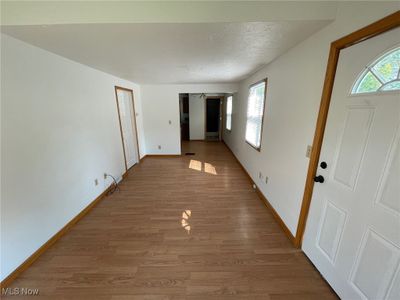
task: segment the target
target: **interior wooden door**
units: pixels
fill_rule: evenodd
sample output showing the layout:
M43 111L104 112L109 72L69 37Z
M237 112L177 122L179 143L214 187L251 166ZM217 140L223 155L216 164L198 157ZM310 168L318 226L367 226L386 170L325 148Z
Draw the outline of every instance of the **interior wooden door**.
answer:
M137 136L136 122L134 106L133 91L125 88L116 87L117 106L118 108L120 128L124 154L126 169L130 168L134 165L139 162L139 156Z
M303 250L342 299L400 299L400 109L400 47L399 43L400 29L395 29L341 51L338 64L320 159L310 210L303 242Z

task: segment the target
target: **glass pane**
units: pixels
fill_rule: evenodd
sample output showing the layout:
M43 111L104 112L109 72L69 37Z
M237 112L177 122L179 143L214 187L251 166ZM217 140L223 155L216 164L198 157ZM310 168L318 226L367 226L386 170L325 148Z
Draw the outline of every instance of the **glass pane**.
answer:
M231 130L231 115L228 115L226 121L226 129Z
M372 69L377 76L382 80L380 81L386 82L394 80L398 78L399 71L400 65L400 48L396 49L385 56L375 64L372 68Z
M227 114L231 114L232 112L232 96L231 96L227 98L227 109L226 107Z
M400 80L396 80L398 81L394 81L390 83L384 85L381 89L383 91L391 91L400 90Z
M262 120L264 111L265 91L265 81L251 87L249 93L247 115L246 138L247 142L256 147L260 147L261 136Z
M247 123L246 134L246 141L253 145L253 146L258 147L257 130L257 126L255 122L248 121L250 122Z
M256 89L256 93L257 97L258 97L262 98L264 95L264 85L260 86L258 86L254 89Z
M381 86L381 84L377 78L376 78L369 70L356 88L356 93L363 93L374 92L378 90Z

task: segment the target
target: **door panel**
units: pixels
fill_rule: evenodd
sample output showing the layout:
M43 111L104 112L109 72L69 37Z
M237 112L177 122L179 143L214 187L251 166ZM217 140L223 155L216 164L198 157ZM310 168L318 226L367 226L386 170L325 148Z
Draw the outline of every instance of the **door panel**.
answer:
M378 188L376 202L396 214L400 214L400 203L399 199L400 191L400 184L396 179L400 178L400 151L399 147L400 133L398 127L395 141L393 143L390 148L390 153L387 160L385 164L385 169L382 175Z
M334 179L353 190L357 178L359 173L361 163L370 129L374 111L374 107L352 106L347 106L347 117L339 148L336 166L335 168Z
M400 92L394 92L351 95L350 91L359 74L376 58L399 44L400 29L396 29L340 51L339 59L320 158L320 162L325 161L328 165L327 169L318 168L317 173L325 178L325 182L315 184L303 242L303 250L342 299L400 299L400 277L400 165L399 143L400 135Z
M399 249L377 233L370 229L368 229L358 253L355 265L350 279L351 283L360 296L370 299L384 299L387 292L399 266L400 253Z
M317 239L317 245L332 263L335 261L336 256L344 226L346 218L346 213L332 203L327 200L324 211L321 221L320 219L320 230Z

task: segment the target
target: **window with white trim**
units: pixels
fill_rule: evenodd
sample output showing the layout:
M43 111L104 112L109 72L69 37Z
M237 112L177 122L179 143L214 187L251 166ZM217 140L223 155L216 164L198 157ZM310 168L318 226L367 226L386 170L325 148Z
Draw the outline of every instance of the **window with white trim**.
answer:
M366 68L361 74L356 81L352 89L351 94L361 94L378 92L395 91L400 90L400 47L397 47L388 51L383 55L381 56Z
M226 102L226 129L230 131L232 127L232 100L233 96L228 96Z
M246 128L246 132L245 136L246 142L258 150L260 150L261 146L261 138L263 122L263 118L265 102L266 90L266 85L267 81L266 79L251 86L250 86L248 99L247 116Z

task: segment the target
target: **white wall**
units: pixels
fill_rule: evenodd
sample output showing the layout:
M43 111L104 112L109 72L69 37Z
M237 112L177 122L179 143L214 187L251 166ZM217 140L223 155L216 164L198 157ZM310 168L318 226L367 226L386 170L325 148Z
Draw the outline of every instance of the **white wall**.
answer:
M238 84L183 84L181 85L141 85L141 97L142 95L144 133L146 137L146 154L181 154L180 143L179 105L179 93L233 93L238 89ZM159 144L162 149L157 149Z
M322 89L330 42L400 9L397 3L340 3L336 21L326 27L289 51L252 76L241 82L238 94L233 97L233 111L232 132L224 131L224 139L229 146L248 171L254 181L281 217L293 234L296 232L298 219L304 188L309 159L305 157L307 145L311 145L313 138ZM248 86L268 76L266 105L261 153L246 144L244 138L245 134ZM269 178L268 184L257 177L260 171Z
M124 170L123 156L114 89L114 85L132 88L135 93L135 104L138 115L137 121L142 157L145 152L139 86L66 59L7 36L1 34L1 186L1 281L100 194L111 182L102 180L104 171L120 178ZM98 187L93 183L96 178L100 181Z
M201 94L189 94L189 120L190 140L205 140L205 101Z

